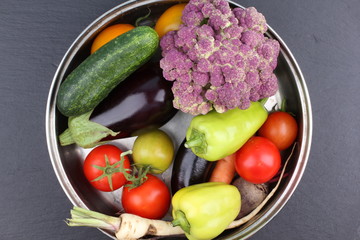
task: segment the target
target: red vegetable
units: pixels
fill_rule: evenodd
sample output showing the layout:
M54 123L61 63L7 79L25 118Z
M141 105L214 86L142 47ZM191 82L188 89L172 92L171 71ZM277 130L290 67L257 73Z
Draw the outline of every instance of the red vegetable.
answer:
M113 145L102 145L93 149L87 156L84 162L83 168L85 176L92 185L92 186L101 191L109 192L118 189L124 185L127 181L123 173L125 171L130 171L130 164L129 160L127 156L123 156L123 160L121 162L121 155L123 152L117 147Z
M237 151L236 156L235 165L237 173L244 179L252 183L259 184L267 182L273 178L279 170L281 165L281 158L280 153L277 147L269 140L267 138L255 136L250 139Z
M170 206L171 198L170 192L168 188L164 182L157 177L148 173L144 182L138 186L134 188L127 186L124 187L122 195L122 204L125 212L137 215L145 218L154 219L159 219L163 218L166 214ZM133 182L130 182L131 185Z
M229 184L231 183L234 177L236 171L235 168L235 163L236 153L235 153L217 161L214 169L211 174L210 180L208 181L213 182L221 182Z
M274 112L269 115L266 121L258 131L258 135L267 138L273 142L277 146L280 151L286 149L292 145L297 137L298 127L297 123L293 116L286 112L278 111L279 112Z

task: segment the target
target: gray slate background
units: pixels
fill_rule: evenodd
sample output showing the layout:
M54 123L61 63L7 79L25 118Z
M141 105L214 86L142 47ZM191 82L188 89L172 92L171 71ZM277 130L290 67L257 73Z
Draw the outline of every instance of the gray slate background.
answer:
M303 71L311 96L314 126L313 143L308 165L302 180L293 196L279 214L268 224L250 239L256 240L269 239L333 239L360 240L360 160L358 152L360 141L360 115L359 111L360 73L360 0L289 1L275 0L236 0L245 7L254 6L265 15L271 27L281 36L293 53ZM69 210L72 206L60 186L52 169L47 149L45 135L45 109L49 88L56 69L67 49L82 30L101 14L122 2L113 0L0 0L0 125L1 129L0 160L1 165L0 184L0 239L7 240L34 239L38 240L99 239L108 239L99 230L87 228L68 228L63 220L69 216Z

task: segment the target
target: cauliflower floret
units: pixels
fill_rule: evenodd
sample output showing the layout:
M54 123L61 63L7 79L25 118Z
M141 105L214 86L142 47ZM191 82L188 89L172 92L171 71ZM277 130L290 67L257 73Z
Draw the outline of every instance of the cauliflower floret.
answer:
M266 20L262 14L252 7L244 9L240 8L231 9L229 3L225 0L190 0L183 11L182 24L178 30L169 32L161 39L160 44L162 51L162 58L159 65L163 70L164 79L174 82L172 89L174 96L173 104L175 108L192 115L205 114L213 109L220 113L234 108L247 109L252 101L256 101L274 95L278 88L276 76L273 72L277 65L277 60L281 46L276 40L267 38L264 34L267 30Z

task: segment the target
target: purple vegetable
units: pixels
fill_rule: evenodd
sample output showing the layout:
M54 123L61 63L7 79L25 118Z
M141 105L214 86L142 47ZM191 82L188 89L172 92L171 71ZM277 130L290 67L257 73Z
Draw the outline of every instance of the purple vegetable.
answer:
M247 215L262 203L266 197L269 193L269 188L268 184L264 183L265 184L254 184L247 181L240 177L237 177L232 183L232 185L236 186L241 194L241 210L238 215L236 219L239 219Z
M225 0L191 0L184 9L182 19L183 23L177 31L172 31L163 36L160 43L163 58L159 62L166 80L174 81L172 89L174 96L174 107L192 115L205 114L213 109L221 113L233 108L247 109L252 101L256 101L274 95L278 89L277 78L273 72L276 67L280 46L276 40L267 38L264 34L267 30L266 20L262 14L252 7L245 9L239 8L231 9L229 3Z
M146 128L153 127L160 127L172 118L178 110L173 108L172 103L173 95L171 91L172 84L165 80L162 76L161 70L157 64L149 63L130 76L110 93L106 99L95 108L91 116L90 120L105 126L116 132L121 132L117 137L122 137L129 136L136 131Z
M136 132L150 128L157 128L163 125L167 122L176 114L177 110L172 105L173 95L171 91L172 83L165 80L162 76L162 72L157 63L149 62L135 72L120 84L92 111L77 117L69 117L68 126L69 128L62 133L59 138L62 146L75 143L80 146L86 148L92 147L98 144L102 141L121 138L131 136Z

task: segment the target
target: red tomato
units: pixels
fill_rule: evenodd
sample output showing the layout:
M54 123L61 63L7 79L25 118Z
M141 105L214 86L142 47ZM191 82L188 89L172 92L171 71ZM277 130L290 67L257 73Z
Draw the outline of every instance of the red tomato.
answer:
M83 168L85 176L92 185L98 190L107 192L112 191L118 189L124 185L127 181L123 173L118 171L122 169L130 169L130 162L127 156L124 157L124 162L122 166L120 166L121 155L122 151L117 147L113 145L102 145L93 149L86 157Z
M292 145L297 137L298 127L297 123L293 116L286 112L278 111L279 112L274 112L269 115L266 121L263 125L258 131L258 135L269 139L277 146L280 151L286 149Z
M280 153L277 147L269 140L263 137L256 136L251 138L237 151L236 156L235 165L237 173L244 179L252 183L259 184L267 182L273 178L279 170L281 165L281 158Z
M170 192L168 188L164 182L157 177L151 174L147 174L147 179L144 183L137 187L129 190L129 187L124 187L122 195L122 204L125 212L137 215L145 218L154 219L159 219L163 218L166 214L170 206L171 201L171 197Z

